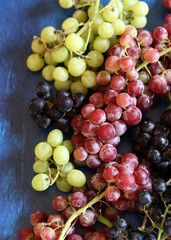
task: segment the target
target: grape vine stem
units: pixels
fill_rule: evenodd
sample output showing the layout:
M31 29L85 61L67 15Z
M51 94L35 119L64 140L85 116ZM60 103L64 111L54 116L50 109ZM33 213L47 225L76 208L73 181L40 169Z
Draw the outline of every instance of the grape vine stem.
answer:
M97 202L101 200L105 195L105 191L103 192L99 195L97 196L89 202L83 207L76 211L68 220L65 224L65 226L62 231L58 239L59 240L64 240L65 238L65 236L72 223L80 214L85 212L86 210Z
M171 207L171 205L168 205L165 210L164 214L160 227L157 238L157 240L161 240L161 235L162 237L164 223L168 212L170 207Z
M137 67L136 70L137 72L141 70L142 68L146 67L149 63L145 61L146 62L144 62ZM165 50L161 52L160 53L160 57L170 52L171 52L171 47L170 47Z

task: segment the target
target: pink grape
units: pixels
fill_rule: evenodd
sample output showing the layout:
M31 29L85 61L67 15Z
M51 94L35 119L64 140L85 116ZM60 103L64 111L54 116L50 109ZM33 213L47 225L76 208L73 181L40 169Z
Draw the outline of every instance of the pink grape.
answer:
M108 123L104 123L100 125L97 131L97 135L99 139L105 142L112 139L116 136L116 133L114 127L113 128L112 124Z
M83 124L84 120L82 116L78 114L74 116L71 121L71 126L74 130L79 131L81 130L82 122Z
M128 72L133 70L135 66L135 60L132 58L128 56L125 57L124 56L121 60L120 58L120 66L121 70L125 71L123 72Z
M117 185L120 189L124 191L131 190L135 185L135 179L133 175L131 174L126 174L128 173L124 174L126 173L122 173L120 174L119 175L117 181Z
M122 34L120 40L120 45L125 48L129 48L133 46L134 44L135 46L135 42L132 36L127 34Z
M86 205L87 201L87 198L85 194L81 192L76 192L72 194L70 203L71 203L73 207L78 208L80 208Z
M106 85L110 83L111 77L110 73L106 71L102 71L98 72L98 73L96 77L98 84L105 86Z
M117 105L122 108L125 108L129 106L131 101L131 98L129 94L125 93L121 93L117 96L116 101Z
M94 105L96 107L94 108L99 108L103 107L105 103L104 104L104 100L103 95L104 97L103 93L97 92L96 92L92 94L89 99L90 103Z
M152 44L153 40L152 35L148 30L142 29L143 30L139 30L138 33L137 38L140 43L140 44L142 47L149 46Z
M144 58L146 62L147 61L149 63L155 63L159 60L160 56L160 54L157 49L153 48L150 48L152 49L148 49L144 54Z
M73 154L75 159L79 161L83 161L86 160L87 156L88 158L88 154L86 150L86 149L80 146L80 147L75 148L74 153Z
M80 222L82 226L86 227L90 227L90 226L94 225L97 219L96 215L94 211L90 209L87 209L86 211L79 216L79 222Z
M133 38L136 37L138 32L137 33L137 29L133 26L129 25L125 28L124 34L127 34L133 37Z
M46 213L42 212L44 211L38 210L34 212L33 212L30 217L30 221L33 226L34 226L39 223L46 222L47 218L47 217Z
M18 236L19 240L33 240L35 236L35 235L32 229L30 228L24 228L20 230Z
M115 76L111 79L111 83L110 84L112 89L116 91L120 91L119 92L125 89L126 85L126 83L125 79L121 76Z
M112 123L113 127L114 126L116 133L117 136L121 136L126 132L127 128L126 124L121 120L117 120L113 122Z
M118 93L114 90L110 90L106 91L106 93L104 95L104 101L106 104L115 103L116 103L116 98L118 95Z
M160 93L166 88L167 84L166 80L164 80L166 79L158 75L154 75L154 77L153 75L149 82L149 86L152 91L156 93Z
M120 61L119 57L113 56L111 56L107 58L105 64L105 70L111 73L114 73L118 71L119 69L120 71L120 68L119 59Z
M102 173L97 173L92 176L90 181L93 188L99 191L100 191L106 187L107 183L103 177Z
M68 203L65 197L61 196L58 196L54 198L52 204L55 210L56 209L58 211L62 211L67 207Z
M161 42L165 40L166 38L167 40L168 34L168 33L166 29L160 26L156 28L155 28L153 32L153 38L156 40Z
M136 46L134 46L130 47L127 51L128 53L128 57L129 56L135 59L139 59L141 55L141 53L140 49Z
M121 194L119 188L115 186L109 186L105 191L105 197L107 201L114 202L118 200Z
M97 109L93 111L90 116L90 121L91 119L92 123L97 124L103 124L101 123L105 122L106 118L106 116L105 112L101 109Z
M86 162L87 166L90 168L94 169L100 166L101 164L101 160L98 154L91 154L87 157Z
M124 49L121 45L117 44L117 45L112 46L108 49L107 54L108 57L113 56L117 56L115 57L121 58L125 53Z
M89 137L91 138L87 138L84 144L84 146L87 152L91 154L95 154L99 152L102 145L101 141L96 137Z
M125 123L128 125L135 125L139 123L142 117L142 113L141 112L137 107L132 106L128 108L123 112L122 119L124 122Z
M105 109L106 116L109 121L114 121L120 119L122 114L122 108L121 108L116 104L108 104L106 108Z
M100 150L99 155L101 159L105 162L110 162L114 160L116 158L117 152L116 148L111 144L105 144L105 146L104 144Z
M144 85L142 81L138 80L134 80L128 83L128 89L127 87L128 92L131 97L136 97L141 95L144 91Z
M141 95L138 99L137 103L137 107L142 111L146 111L150 109L151 108L153 103L151 97L150 97L146 95L142 96Z
M95 109L95 106L92 104L87 104L83 106L81 110L82 117L85 119L89 119L91 114Z
M86 138L81 132L77 132L73 134L71 138L71 141L73 145L75 148L79 146L84 146L84 141L85 143Z
M97 125L92 123L91 121L87 120L85 120L82 125L81 129L81 133L86 137L95 137L96 135L97 130L98 126Z
M136 70L132 70L132 71L126 73L126 76L129 81L137 80L139 78L139 74Z

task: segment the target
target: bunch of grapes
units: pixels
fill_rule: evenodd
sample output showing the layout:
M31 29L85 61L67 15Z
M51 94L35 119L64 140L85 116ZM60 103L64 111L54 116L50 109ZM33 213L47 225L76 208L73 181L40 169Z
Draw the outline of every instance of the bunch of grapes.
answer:
M171 109L169 109L164 111L161 115L161 121L156 123L149 119L143 119L140 124L136 126L131 129L131 133L134 141L133 150L140 156L144 158L149 166L152 165L154 169L160 175L166 179L170 177L171 165L171 138L169 130L171 126Z
M79 187L83 186L86 182L86 178L83 172L75 169L73 163L69 161L70 155L73 151L73 146L70 140L63 140L63 134L59 129L55 129L50 132L47 138L47 141L38 143L35 148L35 162L33 165L33 171L38 174L34 176L32 182L32 186L34 190L40 191L44 191L50 186L56 183L58 189L64 192L68 192L72 190L72 186ZM76 180L79 179L79 182Z
M36 118L38 127L43 128L41 129L46 129L53 123L55 124L57 128L58 128L64 132L69 131L70 127L70 121L73 116L79 112L80 108L84 105L85 101L85 95L81 93L77 93L73 94L72 95L70 91L64 90L58 91L57 94L56 98L53 102L53 99L51 93L51 88L48 83L42 82L44 83L38 83L36 87L36 91L37 97L31 100L29 106L29 114Z
M46 27L41 31L40 37L34 37L31 47L33 52L27 59L27 67L32 71L40 71L43 67L42 74L45 80L50 81L55 80L54 85L57 90L66 90L71 89L72 93L80 92L86 94L89 88L95 87L97 83L96 78L96 69L102 65L104 61L103 53L107 51L110 46L118 42L117 35L122 35L127 25L130 21L135 27L141 28L145 26L147 21L146 16L149 10L148 6L145 2L141 1L140 2L127 0L122 3L120 0L115 1L111 0L108 5L104 7L101 5L99 0L95 1L84 1L83 3L78 1L59 1L60 5L65 8L72 7L74 3L77 8L82 8L75 11L72 17L66 19L62 25L62 30L58 30L51 26ZM86 52L89 44L90 52ZM86 13L85 6L89 6Z

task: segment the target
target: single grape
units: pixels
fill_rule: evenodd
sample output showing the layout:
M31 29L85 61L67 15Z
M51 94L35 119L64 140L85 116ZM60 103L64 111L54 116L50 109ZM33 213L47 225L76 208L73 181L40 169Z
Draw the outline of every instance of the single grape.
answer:
M70 157L68 149L64 146L58 146L54 149L53 156L55 163L61 165L66 165L64 164L68 163Z
M50 183L50 177L49 179L48 175L41 173L40 173L36 175L35 176L32 180L32 186L34 190L39 191L43 191L47 189L49 187Z
M76 187L80 187L84 186L86 182L86 178L83 172L82 172L78 170L74 169L70 171L67 176L67 180L70 185L71 183L71 185ZM79 178L79 182L78 180Z
M45 142L41 142L37 144L35 148L35 153L36 157L40 160L45 161L52 156L52 147L47 143Z
M42 69L45 63L43 58L41 57L37 54L31 54L27 59L27 63L26 61L27 66L31 72L32 70L33 72L38 71Z

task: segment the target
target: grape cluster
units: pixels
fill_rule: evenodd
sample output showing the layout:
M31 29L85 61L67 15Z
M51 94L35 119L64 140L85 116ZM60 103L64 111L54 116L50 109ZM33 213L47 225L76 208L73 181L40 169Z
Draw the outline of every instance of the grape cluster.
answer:
M36 91L37 97L31 100L29 106L29 114L36 118L38 127L43 128L41 129L46 129L53 123L55 124L57 128L61 129L64 132L69 131L70 127L70 121L73 116L79 112L80 108L84 105L85 101L85 96L83 93L79 93L71 94L70 91L64 90L58 91L57 94L56 99L53 101L51 93L51 88L48 83L42 82L44 83L38 83L36 87Z
M47 141L38 143L35 148L35 162L33 165L33 169L35 173L37 173L34 177L32 181L32 188L38 191L43 191L56 182L58 189L64 192L68 192L72 190L72 186L79 187L83 186L86 182L86 178L84 174L80 171L75 169L73 163L69 161L70 155L73 151L73 146L70 140L63 140L63 134L59 129L55 129L50 132L47 138ZM76 180L79 179L79 182Z
M140 124L136 126L131 129L131 133L134 141L135 141L133 147L134 152L135 152L145 159L148 164L153 166L154 169L157 168L156 172L160 175L167 179L170 175L171 167L171 153L170 155L171 149L171 138L169 130L171 126L171 109L166 109L161 115L161 121L156 123L149 119L143 119Z
M51 26L45 27L41 32L40 37L34 37L31 47L33 52L27 59L27 67L32 71L40 71L43 67L42 74L43 78L48 81L54 81L54 85L57 90L66 90L71 89L71 93L83 92L81 93L87 94L88 88L92 88L97 85L96 76L96 69L102 65L104 61L103 53L107 51L110 46L112 46L118 42L117 36L122 34L129 23L136 27L141 28L145 26L147 21L146 16L149 10L148 5L143 1L124 0L122 4L121 0L115 1L111 0L107 6L103 7L99 0L97 1L78 1L67 0L58 2L64 8L70 8L75 4L75 8L81 8L74 12L73 16L65 20L62 25L62 30L58 30ZM90 52L86 52L89 47ZM88 6L88 9L83 7Z

